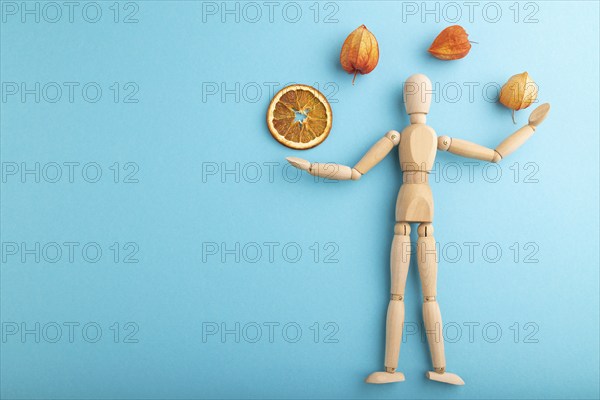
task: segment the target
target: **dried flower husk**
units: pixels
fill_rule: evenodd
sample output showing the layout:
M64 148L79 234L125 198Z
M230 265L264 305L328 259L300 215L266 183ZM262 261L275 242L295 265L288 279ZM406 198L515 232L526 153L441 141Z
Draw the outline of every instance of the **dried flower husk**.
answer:
M501 89L499 99L500 103L513 111L513 123L514 121L514 111L529 107L537 99L538 91L537 85L526 71L522 73L514 75L505 83Z
M454 25L446 28L436 37L428 51L435 57L442 60L454 60L464 58L469 52L471 48L471 44L468 39L468 35L464 29L464 28L459 25Z
M356 77L357 73L363 74L367 74L374 70L378 63L379 57L379 50L378 43L374 35L367 29L365 25L361 25L346 38L343 44L340 55L340 61L343 69L350 74L354 74L353 83Z

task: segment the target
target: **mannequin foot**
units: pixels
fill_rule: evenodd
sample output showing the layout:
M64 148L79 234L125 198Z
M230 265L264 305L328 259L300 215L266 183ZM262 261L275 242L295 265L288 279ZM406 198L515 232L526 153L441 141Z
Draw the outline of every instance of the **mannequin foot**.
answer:
M388 383L401 382L405 380L403 373L399 372L374 372L368 376L365 380L366 383L375 384L383 384Z
M429 371L426 373L426 377L431 380L454 385L465 385L464 381L457 375L452 373L446 372L439 373L433 371Z

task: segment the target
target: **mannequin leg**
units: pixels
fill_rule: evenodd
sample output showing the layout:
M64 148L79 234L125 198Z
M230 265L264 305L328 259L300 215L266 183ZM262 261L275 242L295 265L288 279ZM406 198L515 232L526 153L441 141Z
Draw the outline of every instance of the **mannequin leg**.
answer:
M424 223L419 226L418 231L417 254L419 273L421 279L424 302L423 303L423 317L434 371L429 371L426 375L429 379L455 385L464 385L464 381L457 375L445 371L446 365L444 348L443 327L442 319L440 309L436 299L437 293L437 258L436 243L433 234L433 226L429 223Z
M410 225L405 222L399 222L395 226L390 258L391 280L391 294L387 312L386 325L386 337L385 360L384 362L385 372L375 372L367 377L366 382L376 384L397 382L404 381L404 375L400 372L396 372L401 344L405 312L404 295L411 254L410 239Z

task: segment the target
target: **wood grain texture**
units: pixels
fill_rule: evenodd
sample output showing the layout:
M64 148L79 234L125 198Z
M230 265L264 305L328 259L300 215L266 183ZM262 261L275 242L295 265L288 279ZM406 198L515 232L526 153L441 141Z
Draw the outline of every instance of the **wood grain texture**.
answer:
M443 327L441 314L438 303L435 301L423 302L423 318L433 366L435 370L444 370L446 365L444 347L444 340L442 335Z
M400 189L397 199L396 206L396 221L419 222L432 222L434 213L433 195L429 184L403 184Z
M403 97L407 114L421 113L425 114L429 113L432 93L433 93L431 81L428 77L422 74L414 74L407 78L404 84Z
M331 163L312 163L309 172L313 175L324 178L338 180L348 180L352 179L352 168L343 165Z
M496 151L487 147L468 141L460 139L452 138L449 146L447 150L449 152L463 157L491 162L493 162L496 158Z
M437 296L437 273L438 267L436 245L435 240L433 236L426 236L428 237L419 236L417 243L417 258L418 268L422 286L423 297L433 297Z
M391 288L391 294L400 295L404 295L411 254L410 227L406 234L400 235L398 234L394 235L390 255ZM406 226L410 226L407 223Z
M429 126L421 124L415 124L407 127L402 131L401 136L399 152L400 163L402 171L430 171L433 167L437 150L437 137L434 130Z
M386 319L386 342L384 366L387 368L397 369L399 356L403 328L405 313L405 306L404 301L396 300L390 300L388 307Z
M403 183L408 184L425 184L429 182L429 173L425 171L407 171L403 172Z
M529 125L535 127L539 126L544 120L549 112L550 108L550 104L548 103L544 103L536 108L530 115L529 120L528 119Z
M365 174L381 161L393 148L395 144L393 140L386 136L384 136L370 148L367 152L361 159L354 167L358 171L362 174ZM399 133L398 136L399 139Z
M433 371L429 371L426 373L426 377L431 380L443 383L455 385L464 385L465 383L462 378L455 374L447 372L441 374Z
M388 305L386 321L386 341L384 366L388 369L396 369L398 365L398 361L401 344L405 314L404 295L411 255L410 230L410 225L405 223L397 223L391 249L390 260L391 284L391 298Z
M401 382L405 380L404 375L400 372L392 372L394 373L386 372L374 372L368 376L365 380L366 383L375 384L384 384L388 383Z
M507 138L501 143L497 146L496 150L502 158L505 158L523 145L533 134L535 130L531 125L525 125Z

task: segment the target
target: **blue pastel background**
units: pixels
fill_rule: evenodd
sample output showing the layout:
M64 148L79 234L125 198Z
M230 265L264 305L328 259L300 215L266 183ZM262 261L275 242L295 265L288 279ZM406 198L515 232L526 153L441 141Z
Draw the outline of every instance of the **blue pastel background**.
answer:
M276 2L272 22L263 3L260 19L246 3L185 1L98 2L103 17L95 24L81 18L82 2L70 22L66 14L56 23L14 13L13 5L44 8L45 2L2 2L1 45L1 242L1 398L11 399L50 398L143 399L174 398L599 398L599 296L598 209L599 11L598 2L499 2L502 15L496 23L487 2L478 3L471 20L463 3L459 20L476 43L466 59L444 63L429 56L425 49L455 14L444 2L427 4L441 16L423 14L421 2ZM454 183L449 174L434 182L436 239L449 251L439 268L438 298L449 334L461 336L446 345L448 369L461 375L468 385L454 388L426 380L424 374L430 367L428 347L418 334L408 335L402 347L399 368L408 378L402 384L371 386L362 382L369 373L382 368L395 199L401 180L396 151L359 182L316 183L285 168L286 155L353 165L368 147L390 129L401 130L408 122L401 100L403 79L421 71L448 91L432 105L428 121L437 132L493 147L514 130L509 111L485 97L483 88L526 70L540 86L539 101L552 103L550 115L529 143L502 164L502 177L495 184L481 178L486 165L477 162L471 183L465 161L450 154L438 154L440 168L451 162L464 176ZM290 81L316 85L330 97L334 115L332 135L321 145L304 153L288 149L273 140L264 124L270 84L278 89ZM358 77L354 87L337 60L345 35L363 23L377 36L381 51L380 63L372 74ZM98 163L104 175L94 184L77 175L71 184L65 175L57 183L9 174L14 165L34 168L36 161L41 167L68 162ZM10 95L11 83L34 85L95 82L104 90L98 103L86 102L78 88L71 103L66 94L54 104L45 97ZM65 253L55 264L22 251L55 242L97 243L104 253L96 264L85 260L78 249L71 263ZM406 296L409 329L420 331L420 285L416 265L411 265ZM502 248L502 258L491 263L480 250L491 242ZM239 323L239 337L207 334L224 323L230 331ZM93 329L83 338L81 328L91 323L103 330L95 344ZM240 8L239 22L220 7ZM532 108L517 113L518 125L524 124ZM465 242L479 242L471 261ZM456 246L464 252L457 262L449 262ZM276 242L272 263L264 243ZM71 341L65 323L78 323ZM138 263L122 262L133 249ZM63 327L61 339L53 340L56 325ZM463 92L455 102L452 87L458 85ZM297 23L290 22L298 6L302 13ZM291 262L296 248L302 251L299 261ZM231 91L221 99L221 84ZM263 335L254 342L256 325ZM115 184L114 163L121 172ZM303 334L293 343L297 326ZM114 242L121 250L115 262ZM21 328L35 331L21 337ZM476 89L469 100L468 84ZM269 322L275 328L269 341ZM223 245L239 255L223 252Z

